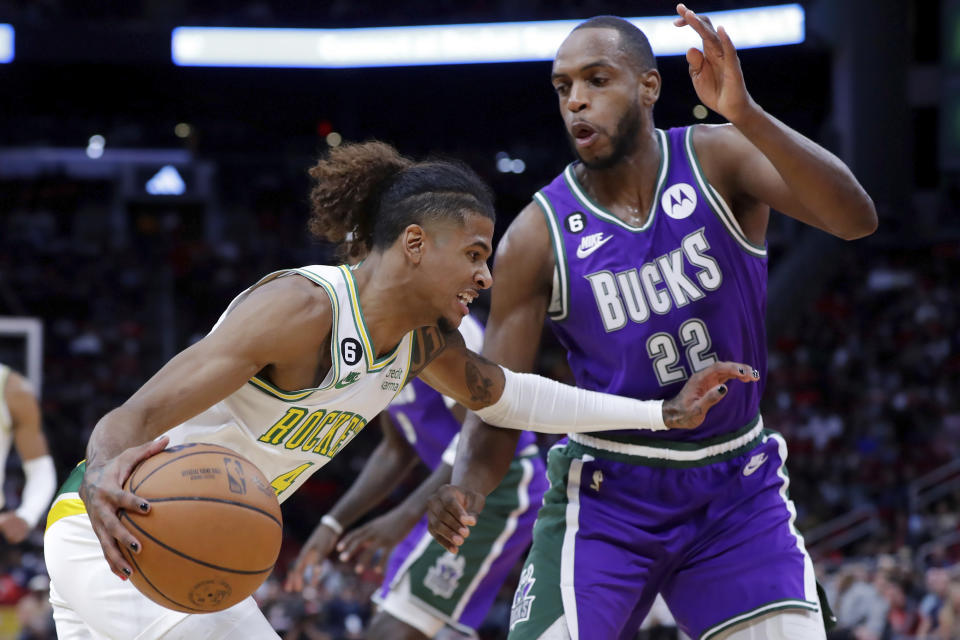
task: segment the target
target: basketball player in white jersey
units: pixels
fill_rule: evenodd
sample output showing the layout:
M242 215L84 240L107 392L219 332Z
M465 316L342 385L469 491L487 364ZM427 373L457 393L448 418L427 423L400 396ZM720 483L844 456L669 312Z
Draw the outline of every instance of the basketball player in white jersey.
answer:
M313 178L311 232L339 243L350 258L366 257L358 267L313 266L272 273L234 299L209 335L173 358L126 402L99 420L88 443L87 458L67 481L48 516L45 549L57 631L61 640L87 639L146 640L152 638L278 638L251 598L222 612L199 615L175 612L150 601L125 580L134 570L119 547L139 553L140 542L116 517L119 509L150 513L149 502L121 488L134 465L171 444L209 442L229 447L254 462L271 482L281 502L335 455L416 375L497 426L567 432L587 423L613 428L693 428L725 393L727 380L754 381L749 364L724 362L692 378L676 398L652 403L583 391L528 374L515 375L467 350L456 328L478 294L492 283L486 262L491 253L494 214L490 190L466 166L445 162L414 163L383 142L338 147L310 171Z
M15 544L23 541L37 524L49 505L56 489L56 472L41 426L41 413L34 389L25 378L0 362L0 510L4 507L4 493L2 489L7 456L13 443L20 458L25 478L20 504L15 511L0 511L0 533L7 543Z

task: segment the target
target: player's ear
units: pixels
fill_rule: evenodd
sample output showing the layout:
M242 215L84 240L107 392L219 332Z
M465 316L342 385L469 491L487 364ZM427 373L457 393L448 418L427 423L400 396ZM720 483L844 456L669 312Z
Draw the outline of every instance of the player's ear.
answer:
M656 69L651 69L641 73L638 77L639 85L638 87L639 97L642 104L652 107L659 98L661 86L661 77L659 73Z
M408 259L414 264L419 264L423 257L424 245L424 230L419 224L409 224L403 231L401 235L401 245L404 253Z

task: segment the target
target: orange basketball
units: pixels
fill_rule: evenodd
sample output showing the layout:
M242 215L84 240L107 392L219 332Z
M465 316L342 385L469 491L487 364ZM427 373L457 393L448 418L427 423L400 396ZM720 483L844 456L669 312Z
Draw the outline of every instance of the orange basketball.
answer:
M282 536L282 518L278 501L272 488L256 466L230 449L212 444L198 443L171 447L141 462L130 475L124 488L148 500L151 506L149 514L121 511L121 521L141 543L139 555L123 549L134 570L130 580L143 594L164 607L188 613L203 613L223 610L239 602L254 592L272 571L280 549Z

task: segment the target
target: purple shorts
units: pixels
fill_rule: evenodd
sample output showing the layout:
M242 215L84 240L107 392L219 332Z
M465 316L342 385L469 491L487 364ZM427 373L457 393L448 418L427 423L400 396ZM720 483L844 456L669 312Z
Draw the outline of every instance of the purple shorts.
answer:
M618 442L580 434L554 447L548 457L550 485L534 531L534 542L513 601L510 640L536 639L563 614L573 640L633 639L657 593L661 592L681 629L693 638L710 638L748 619L781 609L820 610L812 563L794 526L796 511L787 494L786 445L781 435L763 429L759 418L738 431L698 444L659 442L655 445Z

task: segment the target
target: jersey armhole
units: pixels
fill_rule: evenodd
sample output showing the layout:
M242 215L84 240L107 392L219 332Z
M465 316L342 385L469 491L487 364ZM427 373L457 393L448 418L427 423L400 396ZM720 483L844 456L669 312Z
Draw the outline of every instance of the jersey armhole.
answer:
M548 317L555 322L563 321L568 316L569 302L569 289L568 282L569 278L563 236L559 228L556 213L548 198L541 190L534 194L534 200L539 206L546 220L555 261L551 294L547 312Z
M710 208L736 243L748 254L760 258L765 258L767 254L767 249L751 242L747 238L727 203L708 181L697 156L692 139L695 126L690 126L684 133L684 145L690 167L700 192L706 200Z
M322 391L331 388L339 379L340 365L338 343L338 327L340 315L339 303L333 283L312 271L300 269L290 271L306 278L322 288L326 293L330 301L332 314L330 334L330 349L331 365L326 375L316 390Z

